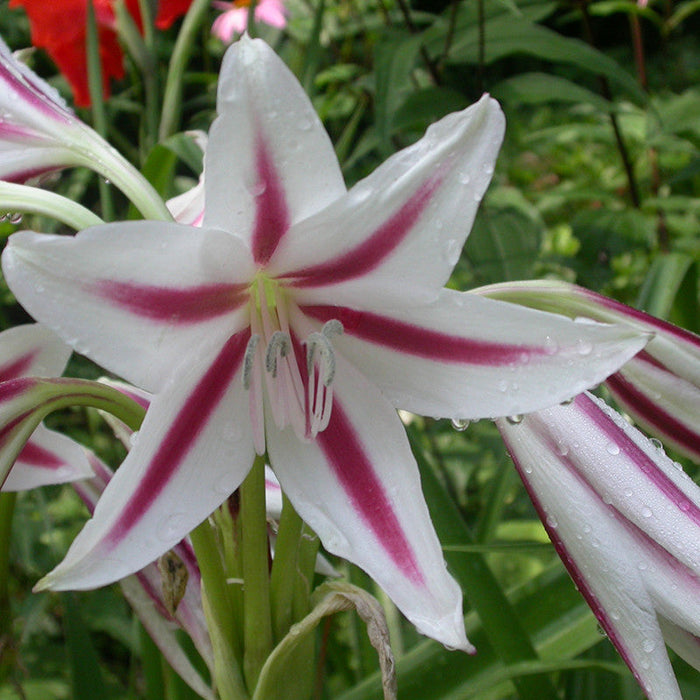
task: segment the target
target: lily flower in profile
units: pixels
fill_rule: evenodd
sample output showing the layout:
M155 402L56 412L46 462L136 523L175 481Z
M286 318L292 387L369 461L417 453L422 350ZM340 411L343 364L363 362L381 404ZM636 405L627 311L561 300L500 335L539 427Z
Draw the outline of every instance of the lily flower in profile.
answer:
M433 125L421 140L395 155L347 192L333 147L302 87L265 42L244 37L227 51L220 76L217 119L211 127L205 159L205 212L202 227L149 221L96 225L71 238L24 231L12 236L2 258L6 280L25 308L102 366L154 395L137 440L63 562L41 582L42 587L58 589L99 587L134 572L180 541L240 485L258 455L264 454L292 505L329 551L358 565L374 578L420 631L452 647L468 650L459 586L449 574L422 493L417 466L396 409L455 419L492 417L536 410L569 398L605 378L644 346L648 337L624 328L587 324L445 288L493 171L504 128L502 111L490 97Z
M92 470L80 446L72 440L40 424L27 435L18 430L27 411L31 411L31 396L34 392L33 384L26 377L60 377L73 351L49 329L37 324L12 327L0 334L0 450L3 454L0 463L0 481L3 491L22 491L44 485L70 482L92 476Z
M578 286L553 280L511 282L483 287L476 291L492 298L515 302L563 314L588 318L604 322L621 324L654 335L643 351L633 357L606 380L606 385L618 403L643 428L695 461L700 463L700 337L688 331L617 301Z
M170 219L170 214L151 186L134 167L92 129L80 120L55 90L15 57L5 43L0 38L0 180L16 183L23 183L51 172L74 166L89 167L111 181L127 195L146 216Z
M650 700L681 700L680 692L663 642L700 670L700 489L665 453L598 398L585 392L569 403L525 416L519 423L500 418L497 423L522 479L560 557L601 624L644 690Z

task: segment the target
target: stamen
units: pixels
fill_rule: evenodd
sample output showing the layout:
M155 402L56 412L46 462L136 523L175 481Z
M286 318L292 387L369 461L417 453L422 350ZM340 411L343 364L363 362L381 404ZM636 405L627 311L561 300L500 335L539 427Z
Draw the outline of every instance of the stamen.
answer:
M335 355L333 347L328 336L322 332L315 332L309 335L306 341L307 353L307 372L311 377L317 353L320 361L320 367L323 384L327 387L332 383L335 373Z
M266 370L271 374L274 379L277 375L278 353L279 351L279 357L284 358L290 353L292 347L290 338L287 333L280 331L275 331L271 337L267 347L265 361Z
M307 436L312 438L325 429L329 424L332 406L333 392L331 386L335 377L336 367L336 357L331 338L344 333L342 323L335 318L325 323L320 332L311 333L305 341L307 358L307 374L308 378L306 407L307 415Z
M260 339L260 335L252 334L248 342L244 356L243 365L243 385L245 390L249 390L251 385L251 380L256 348Z
M343 324L337 319L331 319L324 324L322 328L321 332L326 338L330 339L334 336L343 334L344 330Z

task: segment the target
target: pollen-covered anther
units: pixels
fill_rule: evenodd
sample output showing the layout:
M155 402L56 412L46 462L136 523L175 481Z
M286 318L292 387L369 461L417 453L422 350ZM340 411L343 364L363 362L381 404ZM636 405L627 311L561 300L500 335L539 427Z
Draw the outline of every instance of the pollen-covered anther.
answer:
M265 365L267 372L271 374L274 379L277 375L277 370L278 358L284 358L289 354L292 348L291 341L289 335L282 331L275 331L271 337L266 350Z
M253 334L250 338L247 345L243 361L243 372L242 376L244 389L249 390L251 386L251 382L256 350L260 339L259 335Z
M333 393L331 387L336 371L336 354L331 341L332 337L342 334L343 326L338 320L332 319L325 324L320 332L311 333L305 341L308 379L307 402L307 433L309 437L313 437L326 428L330 419Z

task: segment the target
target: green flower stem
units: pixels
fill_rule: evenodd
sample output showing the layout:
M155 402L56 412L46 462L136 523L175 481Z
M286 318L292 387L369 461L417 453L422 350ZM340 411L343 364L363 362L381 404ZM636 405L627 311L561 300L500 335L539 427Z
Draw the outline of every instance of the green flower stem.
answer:
M285 495L283 499L283 505L271 574L271 603L274 639L278 643L287 633L292 623L296 621L293 614L293 602L295 585L290 585L290 579L293 572L297 572L299 550L303 526L303 522ZM294 579L295 583L297 578L295 574Z
M246 700L248 697L235 653L236 643L236 632L238 625L231 596L231 589L226 576L215 530L207 519L189 534L194 547L202 578L203 598L208 627L214 650L214 678L221 700Z
M182 93L185 71L192 49L195 44L195 36L204 20L210 4L210 0L194 0L184 19L171 56L165 89L159 133L159 139L162 141L176 132L180 121Z
M99 142L86 144L80 151L78 158L79 163L96 171L106 179L99 179L100 195L105 220L113 220L113 207L110 188L108 182L112 183L124 193L146 219L173 221L172 217L162 199L148 181L127 161L105 141L108 130L108 124L103 96L102 77L97 30L92 0L88 4L87 37L87 53L89 86L95 130L100 137Z
M0 211L39 214L53 218L77 230L104 223L102 219L88 209L77 203L56 193L24 185L0 181Z
M0 493L0 641L3 645L5 653L0 654L0 683L4 680L7 672L12 668L14 661L13 654L6 651L11 649L12 619L11 615L8 584L9 580L10 546L10 539L12 524L16 501L16 493Z
M139 431L145 415L145 409L136 402L118 390L99 382L78 379L61 378L57 379L37 379L35 383L46 391L42 403L38 406L34 416L38 424L50 413L61 409L76 406L90 407L110 413L127 425L133 431Z
M297 566L297 574L294 580L293 615L293 621L296 621L307 615L310 609L310 598L312 593L314 576L319 547L319 537L304 523L299 542L299 548Z
M236 658L240 664L243 660L243 650L242 623L244 614L243 601L243 576L241 548L240 495L237 490L213 515L214 521L218 532L225 577L230 585L227 587L229 603L233 611L234 627L232 631L232 642Z
M93 121L95 129L100 136L106 137L107 131L107 121L103 95L103 73L99 48L99 40L93 0L88 0L87 9L86 44L87 61L88 85L92 109ZM106 220L114 220L114 208L110 190L108 184L102 180L99 180L99 189L103 215Z
M242 532L242 556L244 587L244 673L248 688L253 692L261 670L273 648L270 602L269 555L266 513L264 459L258 455L249 474L240 487Z

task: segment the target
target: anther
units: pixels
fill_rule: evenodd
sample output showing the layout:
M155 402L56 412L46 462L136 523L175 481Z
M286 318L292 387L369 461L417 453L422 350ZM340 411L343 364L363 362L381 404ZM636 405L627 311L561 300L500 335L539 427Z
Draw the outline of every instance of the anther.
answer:
M321 332L326 338L331 339L333 336L342 335L344 331L343 323L337 319L331 319L324 324L322 328Z
M260 337L256 334L252 334L248 342L244 356L243 365L243 384L245 391L250 389L255 353Z
M315 332L310 334L306 341L307 353L307 371L311 376L317 351L322 362L323 372L322 380L325 387L329 386L332 382L334 378L336 366L334 349L328 335L323 332Z
M268 344L266 352L265 363L266 370L271 374L273 378L277 376L278 351L280 357L283 358L287 356L291 350L291 341L288 334L282 331L275 331L272 335Z

